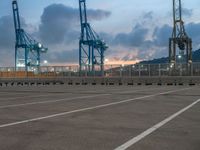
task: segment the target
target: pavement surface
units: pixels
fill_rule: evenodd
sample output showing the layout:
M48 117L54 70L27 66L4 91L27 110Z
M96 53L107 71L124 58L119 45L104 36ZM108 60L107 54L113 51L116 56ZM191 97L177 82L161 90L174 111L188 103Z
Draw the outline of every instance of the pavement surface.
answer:
M187 86L73 86L58 85L54 86L10 87L0 87L0 150L126 150L200 150L200 86L195 86L191 87Z

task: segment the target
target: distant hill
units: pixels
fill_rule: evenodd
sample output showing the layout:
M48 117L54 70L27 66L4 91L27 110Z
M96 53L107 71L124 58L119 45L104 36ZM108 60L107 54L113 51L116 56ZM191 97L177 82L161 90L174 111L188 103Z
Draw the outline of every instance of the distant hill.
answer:
M152 59L154 60L144 61L140 62L140 64L155 64L168 63L169 62L169 58L167 57L162 57L164 58ZM200 62L200 49L195 51L194 51L192 55L193 59L193 62Z
M195 51L193 53L193 62L200 62L200 49Z

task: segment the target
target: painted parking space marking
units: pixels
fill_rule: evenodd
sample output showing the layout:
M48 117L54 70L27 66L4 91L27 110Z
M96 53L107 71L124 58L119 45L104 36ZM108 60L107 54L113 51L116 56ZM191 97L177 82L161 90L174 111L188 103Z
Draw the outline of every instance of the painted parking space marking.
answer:
M0 128L8 127L22 124L36 121L40 121L45 119L56 118L54 117L59 117L75 113L78 113L87 111L94 110L102 108L107 108L105 107L113 106L126 103L132 102L132 101L144 99L157 96L167 94L187 90L192 88L184 88L184 89L169 91L155 94L139 97L131 99L124 100L116 102L104 104L96 106L84 108L71 111L69 111L61 113L54 114L46 116L30 119L25 120L11 123L5 124L0 125Z

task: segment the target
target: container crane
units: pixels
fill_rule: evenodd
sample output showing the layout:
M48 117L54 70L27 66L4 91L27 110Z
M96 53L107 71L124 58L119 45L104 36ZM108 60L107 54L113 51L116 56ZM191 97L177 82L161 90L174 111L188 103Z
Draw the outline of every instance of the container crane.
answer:
M87 18L86 1L87 0L79 0L80 19L81 27L81 36L79 42L79 60L80 72L86 69L83 68L85 68L89 71L95 71L95 67L98 66L99 66L101 71L103 72L104 68L104 53L108 47L104 41L100 39L99 35L94 31L88 22Z
M192 40L187 34L185 30L183 18L182 20L182 7L181 0L173 0L173 29L172 36L173 37L169 38L169 62L172 68L175 66L178 61L177 59L181 59L179 61L179 63L185 63L189 66L187 67L190 68L192 64ZM177 58L177 53L179 53L178 56Z
M22 29L20 21L19 10L17 0L13 0L12 3L13 12L14 22L15 32L16 36L15 49L15 70L18 71L21 67L26 69L24 70L27 71L39 71L40 63L40 59L41 53L46 53L48 49L46 48L40 43L35 40L28 34Z

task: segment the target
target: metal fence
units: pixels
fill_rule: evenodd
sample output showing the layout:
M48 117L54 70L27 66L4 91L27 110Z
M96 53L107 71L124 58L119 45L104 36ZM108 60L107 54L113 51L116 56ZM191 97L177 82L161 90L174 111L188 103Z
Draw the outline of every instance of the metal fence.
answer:
M151 76L200 76L200 63L193 63L193 64L189 66L186 64L178 64L174 65L168 64L148 64L126 65L104 65L104 71L101 71L100 66L99 68L95 68L95 71L89 71L86 66L80 73L78 65L72 66L43 66L36 69L34 68L26 72L24 67L20 67L22 68L17 68L16 72L14 67L1 67L0 70L0 76L1 78L6 77L55 77L80 77L78 76L87 77L130 77Z

